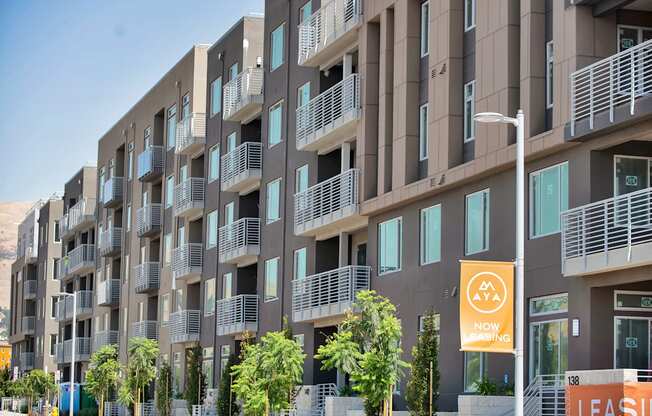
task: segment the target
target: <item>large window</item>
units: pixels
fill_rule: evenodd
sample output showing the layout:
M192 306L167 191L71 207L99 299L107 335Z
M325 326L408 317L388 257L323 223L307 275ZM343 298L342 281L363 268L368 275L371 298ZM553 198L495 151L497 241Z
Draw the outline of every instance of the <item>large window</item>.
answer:
M133 142L128 144L130 149L128 152L127 161L127 178L130 182L133 178L134 160Z
M294 251L294 279L302 279L306 277L307 263L307 248L304 247Z
M402 218L400 217L378 224L378 269L380 275L401 270L402 238Z
M295 193L299 193L308 189L308 182L309 166L306 164L296 169L295 182Z
M530 301L529 313L531 317L537 317L554 314L567 313L568 309L568 296L566 292L562 294L558 294L534 298L533 297Z
M489 209L490 203L489 199L490 191L487 189L466 196L466 219L465 223L466 229L466 234L465 253L468 255L488 250L489 248L489 236L490 224Z
M650 365L650 318L638 317L615 317L614 321L615 327L614 350L614 368L648 369Z
M309 103L310 99L310 89L311 85L310 82L307 82L301 86L297 89L297 108L299 108Z
M530 372L529 374L531 379L539 375L564 374L568 367L568 323L567 319L530 323Z
M440 261L441 257L441 205L435 205L421 210L420 223L420 257L422 265L428 264Z
M206 246L207 249L213 248L217 246L218 224L218 211L214 210L207 215Z
M169 322L170 312L170 295L169 293L161 296L161 321L164 325L165 324Z
M232 297L233 293L232 289L233 287L233 277L232 273L225 273L222 277L222 299L227 299Z
M174 195L174 176L169 176L166 178L165 191L165 207L167 208L172 207L173 203Z
M301 24L308 20L312 14L312 0L310 0L307 2L300 8L299 13L299 24Z
M209 183L219 178L220 170L220 164L219 145L213 145L209 150L209 175L208 179Z
M474 140L475 136L475 123L473 118L475 111L475 81L470 81L464 85L464 142L468 142Z
M475 28L476 22L476 0L464 0L464 11L465 27L465 31L471 30L471 29Z
M168 264L171 262L172 240L172 233L170 232L171 233L166 233L164 236L164 240L163 244L164 244L163 250L164 256L164 264Z
M467 392L475 392L477 389L477 383L488 376L487 359L487 354L482 352L464 352L464 390Z
M277 299L278 295L278 273L279 257L266 260L265 264L265 268L264 291L264 300L269 301Z
M129 203L126 208L126 231L129 232L131 228L131 204Z
M554 45L553 41L546 42L546 108L552 108L553 106L554 98L553 94L553 90L554 56Z
M268 147L271 147L281 142L282 136L282 108L283 102L281 101L269 108L268 133Z
M176 105L174 105L168 109L167 128L167 149L171 149L175 147L176 143L176 125L177 127Z
M430 30L429 13L429 1L425 1L421 6L421 40L420 44L421 50L421 57L428 55L429 51L429 34Z
M216 304L215 299L215 278L211 278L206 280L204 284L204 316L212 316L215 312L215 308Z
M272 32L271 37L271 69L272 71L279 67L283 64L284 60L284 24L281 24Z
M560 231L561 224L560 213L568 209L568 163L567 162L530 173L530 234L531 238L557 233Z
M206 388L211 389L214 387L213 381L214 377L214 347L203 347L202 362L202 376L205 378Z
M211 82L210 89L210 113L211 117L221 112L222 100L222 78L220 77Z
M268 224L277 220L280 219L280 191L281 179L277 179L267 184L266 195L266 221Z
M419 112L419 161L428 160L428 103L421 105Z
M614 176L614 196L618 196L648 188L652 182L652 158L631 156L623 156L619 155L614 157L615 172Z
M239 67L237 62L236 61L229 69L229 81L233 80L238 77L239 71Z

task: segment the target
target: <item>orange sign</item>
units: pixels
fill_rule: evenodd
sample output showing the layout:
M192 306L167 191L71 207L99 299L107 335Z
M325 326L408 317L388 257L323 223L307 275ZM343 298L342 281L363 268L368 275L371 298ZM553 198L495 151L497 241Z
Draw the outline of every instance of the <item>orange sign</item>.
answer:
M461 289L460 300L460 325L461 351L471 351L513 353L513 308L514 264L510 262L470 261L461 261L460 285Z
M628 383L597 385L570 385L566 387L566 415L571 416L618 416L622 415L633 416L649 416L652 412L652 383L634 383Z

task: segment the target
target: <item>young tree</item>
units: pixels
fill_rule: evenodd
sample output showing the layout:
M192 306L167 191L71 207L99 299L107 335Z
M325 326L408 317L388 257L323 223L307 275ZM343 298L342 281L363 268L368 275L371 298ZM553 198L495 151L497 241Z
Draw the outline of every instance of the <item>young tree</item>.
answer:
M159 353L158 343L156 341L144 338L137 337L129 339L128 352L128 356L125 379L120 387L118 397L119 402L125 406L134 406L134 414L139 415L144 391L147 386L156 376L156 368L155 363Z
M98 410L100 415L104 415L104 403L110 392L116 388L120 369L120 365L118 361L118 351L116 345L105 345L97 351L91 356L89 367L86 373L85 379L86 385L85 387L89 392L98 402Z
M196 346L190 350L187 358L188 362L187 367L187 379L185 387L184 398L186 400L189 410L192 410L192 405L196 405L200 404L204 389L204 384L205 380L202 379L201 367L202 355L201 347Z
M40 369L34 369L22 377L22 385L18 388L22 390L23 395L27 397L28 401L28 414L31 414L32 406L35 400L49 397L51 391L55 390L56 386L54 382L54 378L53 374L49 374Z
M424 318L424 327L422 332L418 335L417 343L412 350L412 355L413 359L411 367L411 374L407 385L406 400L411 415L418 416L430 416L437 412L436 403L438 396L438 392L440 375L438 368L438 334L436 326L437 315L431 311Z
M355 391L365 400L365 413L369 416L377 415L383 406L388 407L388 400L391 396L393 387L399 380L404 368L410 366L401 359L402 350L400 346L401 330L395 307L388 299L378 295L373 291L359 291L353 306L359 314L348 313L343 323L339 325L338 332L329 337L325 345L321 345L315 358L322 361L322 369L328 370L335 368L349 375Z
M233 366L237 364L237 362L235 354L231 354L225 367L222 372L220 380L217 402L217 416L230 416L239 415L240 411L239 407L235 399L231 388L232 378L231 372Z
M166 362L162 362L159 367L156 388L156 402L159 416L170 416L171 412L172 384L172 377L170 365Z

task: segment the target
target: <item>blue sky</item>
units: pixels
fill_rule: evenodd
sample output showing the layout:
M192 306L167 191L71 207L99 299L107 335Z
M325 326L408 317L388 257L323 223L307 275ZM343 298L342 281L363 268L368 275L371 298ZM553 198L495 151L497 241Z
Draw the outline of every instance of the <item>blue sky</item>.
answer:
M0 132L0 201L32 201L62 191L64 183L86 162L94 162L97 155L96 141L194 44L214 42L243 15L264 10L263 0L187 0L181 1L159 0L20 0L0 3Z

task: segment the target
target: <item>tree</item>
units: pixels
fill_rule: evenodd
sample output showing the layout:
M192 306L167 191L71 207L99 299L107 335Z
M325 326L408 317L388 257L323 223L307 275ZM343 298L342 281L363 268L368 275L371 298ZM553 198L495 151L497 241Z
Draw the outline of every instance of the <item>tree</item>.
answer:
M144 395L144 391L148 384L156 378L156 368L155 363L159 353L159 348L156 341L139 337L129 339L128 352L128 357L126 369L126 377L119 390L118 401L125 406L134 406L134 410L133 414L139 415L141 401Z
M234 377L232 388L242 403L245 415L250 416L268 415L272 412L277 412L289 407L292 393L296 385L302 382L304 354L301 347L296 341L287 338L285 331L270 332L263 336L258 344L245 344L241 363L233 366L232 373Z
M197 405L201 402L200 398L203 396L205 380L202 379L201 366L202 362L202 352L201 347L196 346L190 350L187 359L187 379L185 387L184 398L186 400L189 410L191 410L193 405Z
M32 406L35 401L41 398L45 398L49 397L51 391L55 390L56 386L54 382L54 378L53 374L49 374L40 369L34 369L23 376L19 382L17 392L22 393L21 395L27 397L28 401L28 414L31 414Z
M436 404L439 395L438 392L440 375L438 368L438 332L436 326L437 315L431 311L424 318L424 327L422 332L418 335L417 343L412 350L412 357L411 374L407 384L406 399L410 414L416 416L430 416L437 411Z
M156 388L156 402L159 416L170 416L171 412L172 384L172 377L170 365L164 361L159 367Z
M11 387L10 386L12 382L11 377L11 371L9 367L2 367L0 370L0 397L7 397L11 396L10 391Z
M102 347L91 356L89 367L86 373L85 380L85 387L98 403L99 415L104 415L104 403L110 392L116 388L120 371L120 365L118 361L118 351L116 345L106 345Z
M382 407L388 408L393 388L399 380L404 368L410 367L401 358L402 350L400 346L401 330L395 307L388 299L378 295L373 291L359 291L353 308L360 314L348 312L344 322L339 325L338 332L328 338L326 344L320 346L315 358L322 361L322 369L329 370L335 368L349 375L355 391L365 400L365 413L369 416L377 415Z
M232 374L231 376L232 367L237 364L236 355L231 354L225 367L222 371L219 387L217 402L217 416L230 416L239 415L240 411L239 407L235 399L232 395L233 394L231 385L232 381Z

